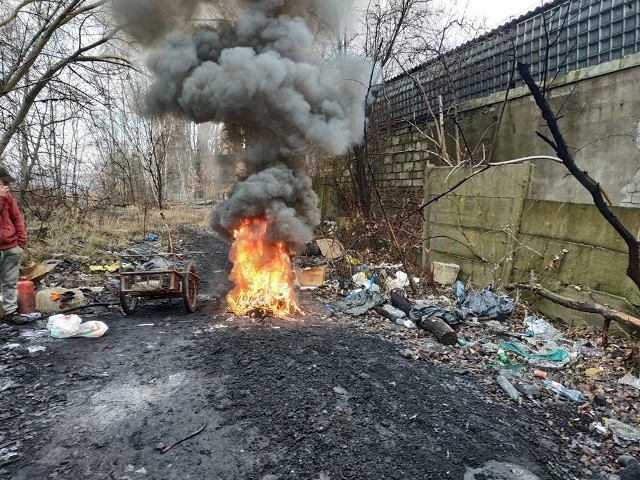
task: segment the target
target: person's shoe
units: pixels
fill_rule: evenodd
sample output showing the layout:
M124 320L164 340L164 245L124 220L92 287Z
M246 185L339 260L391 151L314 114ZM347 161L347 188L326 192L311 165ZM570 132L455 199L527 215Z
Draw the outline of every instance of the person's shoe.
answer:
M26 317L24 317L19 314L15 312L14 312L7 314L1 319L5 322L12 325L23 325L28 323L31 321Z

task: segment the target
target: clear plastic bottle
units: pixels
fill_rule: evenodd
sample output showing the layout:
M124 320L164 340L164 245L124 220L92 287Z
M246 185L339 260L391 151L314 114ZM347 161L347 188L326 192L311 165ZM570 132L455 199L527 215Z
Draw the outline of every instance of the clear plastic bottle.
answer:
M568 398L576 402L580 402L584 401L584 395L582 391L577 390L569 389L560 383L552 380L543 379L542 384L548 389L554 391L560 395Z
M463 282L459 280L457 280L453 285L453 294L457 302L461 301L465 294L465 286Z
M511 382L505 376L501 375L497 375L496 380L500 386L508 395L513 401L518 402L520 401L520 394Z

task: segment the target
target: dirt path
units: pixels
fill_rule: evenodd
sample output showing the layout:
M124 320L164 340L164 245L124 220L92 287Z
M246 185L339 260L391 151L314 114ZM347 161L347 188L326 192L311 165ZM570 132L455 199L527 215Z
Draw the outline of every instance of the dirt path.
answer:
M102 339L53 339L45 336L44 322L22 329L27 335L12 340L18 347L0 349L0 478L21 479L314 479L565 479L582 477L579 459L564 452L568 430L557 426L575 414L572 404L521 408L489 393L489 383L465 369L405 358L398 342L368 331L367 326L324 314L323 305L313 292L301 292L301 301L309 314L297 321L236 319L224 314L222 297L227 289L227 245L209 234L190 235L191 247L207 253L194 259L201 276L201 306L196 314L186 315L180 300L141 302L136 313L128 318L117 308L79 312L84 319L103 320L110 328ZM202 431L161 454L157 444L171 445L204 427Z

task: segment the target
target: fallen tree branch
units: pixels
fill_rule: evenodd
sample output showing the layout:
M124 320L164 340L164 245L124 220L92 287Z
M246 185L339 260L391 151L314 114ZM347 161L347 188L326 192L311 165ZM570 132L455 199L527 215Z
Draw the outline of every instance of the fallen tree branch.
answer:
M545 288L538 284L519 283L507 286L506 288L511 290L516 289L527 289L532 291L540 296L557 304L577 311L599 314L604 317L605 321L603 328L603 341L606 345L606 340L608 336L608 328L612 320L623 325L635 328L640 330L640 318L634 316L630 314L596 302L584 302L560 295Z

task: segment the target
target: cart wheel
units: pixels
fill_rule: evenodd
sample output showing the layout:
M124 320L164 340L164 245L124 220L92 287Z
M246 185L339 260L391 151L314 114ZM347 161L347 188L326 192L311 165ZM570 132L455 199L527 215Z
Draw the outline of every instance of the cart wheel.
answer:
M123 312L127 315L133 314L137 306L138 302L138 297L133 296L129 296L124 292L120 291L120 302Z
M193 313L197 310L198 278L197 273L194 265L190 261L186 267L184 272L181 277L182 287L182 294L185 307L188 313Z

